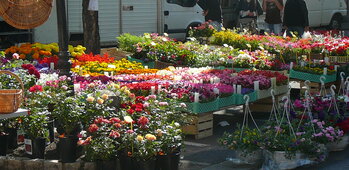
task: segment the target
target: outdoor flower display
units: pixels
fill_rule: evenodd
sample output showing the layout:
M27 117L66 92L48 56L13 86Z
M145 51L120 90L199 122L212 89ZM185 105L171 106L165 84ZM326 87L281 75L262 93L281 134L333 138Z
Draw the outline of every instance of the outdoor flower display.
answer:
M198 38L201 37L211 37L216 31L212 25L210 25L210 21L206 22L205 22L196 27L190 28L189 32L189 36L192 37Z
M81 156L82 160L103 163L112 162L119 158L122 169L137 169L148 167L155 170L154 163L166 160L175 160L171 165L178 166L180 152L183 148L184 132L183 125L197 126L202 115L232 106L245 104L244 95L248 96L251 102L268 97L260 94L269 93L273 89L276 94L287 93L279 89L289 86L287 71L292 67L290 73L292 78L294 72L320 77L325 76L325 83L336 80L336 69L333 63L314 60L313 55L347 55L348 39L324 36L315 36L305 39L260 35L249 35L228 30L216 32L207 22L200 26L191 30L193 37L210 37L210 44L200 44L196 41L180 42L163 35L153 33L140 36L124 34L118 38L121 48L134 54L126 59L117 60L117 57L106 54L85 54L84 46L70 47L72 77L59 76L59 71L47 68L53 63L58 64L58 45L54 43L50 44L24 44L18 47L13 46L0 54L0 70L8 70L17 74L25 83L23 108L30 109L30 114L15 121L25 133L27 138L33 140L33 146L42 150L32 152L39 158L45 155L45 149L49 137L54 139L49 142L57 142L59 153L60 162L73 162ZM347 97L337 98L313 95L307 99L296 100L293 105L284 106L283 110L290 109L285 115L279 115L264 122L259 128L239 127L231 133L224 133L218 142L228 148L236 151L239 156L261 153L262 149L270 154L282 153L286 159L299 159L298 155L302 155L311 161L323 161L326 156L326 147L347 142L345 133L349 130ZM19 88L15 79L0 75L0 89ZM165 69L153 68L158 64L173 65ZM214 120L212 115L212 119L204 121L205 126ZM46 128L56 129L56 136ZM8 134L1 128L0 137ZM76 147L82 147L82 153L76 152ZM302 55L306 55L302 61L298 58ZM8 122L0 121L0 126ZM297 60L292 64L288 64L292 60Z

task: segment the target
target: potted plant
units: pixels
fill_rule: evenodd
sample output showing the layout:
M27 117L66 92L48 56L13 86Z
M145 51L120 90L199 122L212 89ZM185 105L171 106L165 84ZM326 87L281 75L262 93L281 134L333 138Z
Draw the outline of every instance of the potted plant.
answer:
M48 136L48 132L47 125L49 117L48 106L48 101L45 93L41 85L35 85L30 87L28 92L26 94L26 100L25 107L30 110L30 114L26 116L22 116L20 119L20 125L24 132L27 137L27 139L31 144L31 157L36 158L44 159L45 155L46 141Z
M72 97L68 97L60 101L56 101L56 106L52 114L54 118L58 125L57 131L61 134L59 138L58 148L60 155L60 160L66 163L71 162L75 162L76 158L76 149L78 140L77 135L80 131L81 127L81 116L84 112L84 108L82 106L82 102L78 98Z
M113 169L117 168L118 151L120 143L120 129L122 126L120 118L114 117L110 118L109 120L101 117L94 119L93 123L89 127L87 131L87 135L88 137L84 140L80 140L77 144L83 145L85 149L85 155L84 159L88 161L97 161L97 169L106 169L104 170Z
M238 125L236 130L232 133L229 133L225 132L221 138L217 141L223 146L236 151L238 158L248 163L261 163L262 161L262 154L261 145L262 137L260 132L255 128L244 127L243 129Z

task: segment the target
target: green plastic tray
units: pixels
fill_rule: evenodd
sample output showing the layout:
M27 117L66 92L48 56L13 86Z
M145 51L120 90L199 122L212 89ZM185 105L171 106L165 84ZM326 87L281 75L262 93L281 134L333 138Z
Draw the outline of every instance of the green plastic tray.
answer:
M312 82L322 83L320 81L320 77L323 76L326 78L324 82L327 83L336 81L336 74L328 75L319 75L307 73L293 70L290 70L290 78L293 78L303 80L308 80Z

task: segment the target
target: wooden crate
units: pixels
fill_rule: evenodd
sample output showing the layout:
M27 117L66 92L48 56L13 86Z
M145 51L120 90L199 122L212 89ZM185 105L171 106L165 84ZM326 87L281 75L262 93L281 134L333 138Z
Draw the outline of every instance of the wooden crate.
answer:
M250 103L250 108L251 112L264 112L268 113L271 112L272 106L273 104L272 97L267 97L269 98L265 98L261 100L259 100L251 104ZM278 103L281 102L283 96L287 95L285 94L282 94L275 96L275 99Z
M110 54L109 55L109 56L114 57L118 60L122 60L120 59L125 58L127 59L127 55L128 56L132 55L132 53L123 51L115 47L111 48L105 48L101 49L101 53L102 55L106 53Z
M195 135L195 139L199 139L211 136L213 135L213 113L212 112L201 114L194 116L193 117L192 124L184 126L182 128L183 133L187 135Z
M311 82L310 84L309 82L310 92L311 93L319 93L321 88L321 83ZM304 83L306 81L301 81L300 84L300 90L301 94L304 94L306 90L306 87ZM326 92L329 93L330 91L330 86L334 84L336 84L336 82L332 82L330 83L326 83L325 86Z

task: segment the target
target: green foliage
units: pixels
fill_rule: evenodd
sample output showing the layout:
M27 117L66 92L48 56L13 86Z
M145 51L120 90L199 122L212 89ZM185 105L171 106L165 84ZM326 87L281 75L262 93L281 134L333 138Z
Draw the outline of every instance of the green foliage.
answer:
M146 41L146 38L142 36L138 36L132 35L128 33L124 33L126 34L123 34L118 37L117 37L119 44L119 48L121 48L123 50L130 52L136 52L137 48L136 50L135 44Z
M218 142L222 145L230 149L235 150L240 150L244 152L252 152L260 149L261 147L262 137L260 132L256 129L252 129L248 127L244 127L244 129L243 129L238 125L237 124L237 128L233 133L229 133L225 132L221 138L219 138Z
M114 143L115 143L114 140L105 136L102 136L94 138L93 139L85 148L85 158L87 161L106 160L111 160L117 156L117 149Z
M69 135L74 135L75 130L80 127L80 122L82 114L84 114L84 110L81 106L81 101L76 98L72 97L68 97L63 100L57 101L56 100L55 107L55 108L52 114L57 121L59 121L59 123L63 130L66 136Z

